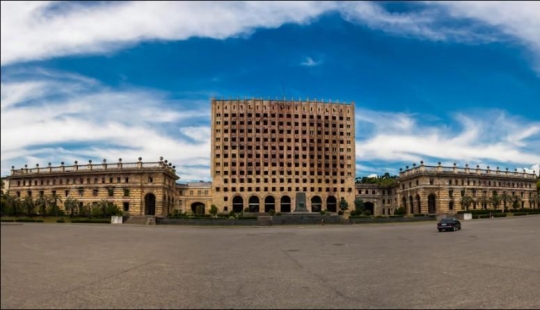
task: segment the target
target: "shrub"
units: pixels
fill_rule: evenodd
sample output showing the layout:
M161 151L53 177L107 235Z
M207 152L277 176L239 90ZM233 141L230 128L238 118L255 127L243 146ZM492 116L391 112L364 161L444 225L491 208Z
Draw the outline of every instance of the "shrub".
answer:
M386 216L378 215L376 216L374 217L376 218L386 218Z
M325 210L321 210L320 213L321 215L325 215L327 211Z
M394 213L394 215L405 215L406 213L405 209L404 207L400 207L396 209Z
M43 220L39 219L22 218L18 218L20 219L16 219L15 222L43 222Z
M525 216L529 213L523 212L517 212L512 215L516 216Z
M15 219L1 219L1 222L15 222Z
M60 218L62 219L59 219L55 222L60 223L65 223L65 222L64 218Z
M391 215L388 217L393 218L402 218L405 216L401 215Z
M269 209L269 213L272 217L273 216L276 214L275 210L271 209L270 211Z
M279 212L278 212L274 215L279 216L283 215Z
M427 215L424 214L413 214L413 217L423 217Z
M492 216L497 217L507 217L507 214L505 213L497 213L499 214L495 214Z
M371 216L372 214L370 210L366 210L361 214L367 216Z
M218 212L218 208L213 204L212 204L209 212L212 216L216 217Z
M92 218L90 219L84 218L86 219L74 219L70 222L75 223L97 223L110 224L110 220L102 219L96 219Z
M339 210L338 213L338 215L342 215L345 213L341 210Z

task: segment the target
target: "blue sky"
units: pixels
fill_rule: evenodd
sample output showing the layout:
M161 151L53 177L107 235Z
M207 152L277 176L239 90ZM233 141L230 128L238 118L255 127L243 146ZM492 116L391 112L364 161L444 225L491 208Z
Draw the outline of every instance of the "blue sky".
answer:
M181 181L210 180L210 97L308 98L327 101L356 102L357 176L398 172L399 168L416 162L488 166L539 172L540 159L540 3L534 2L144 2L2 2L1 41L1 175L9 175L10 168L40 165L107 160L131 162L140 157L145 161L157 161L161 155L176 165Z

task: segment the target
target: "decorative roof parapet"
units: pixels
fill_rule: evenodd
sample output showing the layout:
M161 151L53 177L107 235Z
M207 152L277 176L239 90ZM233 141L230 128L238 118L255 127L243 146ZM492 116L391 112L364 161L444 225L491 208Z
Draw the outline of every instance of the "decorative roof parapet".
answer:
M485 169L481 169L477 164L475 168L470 168L467 163L464 168L458 167L455 162L452 167L442 166L440 161L437 166L425 166L422 160L421 165L417 167L415 163L411 169L407 165L405 169L400 168L400 177L404 177L419 174L423 174L427 173L431 174L446 173L452 173L462 175L484 175L503 177L518 177L530 179L537 179L536 170L528 174L524 168L522 172L518 172L518 168L513 171L509 171L508 168L501 170L497 166L496 170L491 170L489 165Z
M38 163L35 168L28 168L28 164L23 167L25 168L15 169L14 165L11 168L11 176L18 176L35 174L58 173L76 172L97 171L112 171L152 168L160 168L168 170L170 172L175 173L177 167L173 166L166 159L164 163L161 157L159 162L142 162L142 158L139 156L139 161L131 163L123 163L121 157L116 164L108 164L105 158L103 162L98 164L92 164L92 160L89 160L87 165L81 165L76 160L72 166L65 166L63 161L60 166L51 166L50 162L47 168L40 168Z

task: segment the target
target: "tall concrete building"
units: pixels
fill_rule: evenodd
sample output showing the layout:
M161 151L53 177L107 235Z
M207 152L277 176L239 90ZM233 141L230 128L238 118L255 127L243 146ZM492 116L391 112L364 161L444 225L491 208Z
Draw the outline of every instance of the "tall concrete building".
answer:
M226 212L232 210L239 212L246 209L250 212L290 212L299 211L318 212L324 209L334 213L339 210L339 205L342 198L351 205L354 200L355 156L355 121L354 103L325 103L318 101L293 101L256 99L236 100L224 100L212 99L212 138L211 149L212 202L221 211Z

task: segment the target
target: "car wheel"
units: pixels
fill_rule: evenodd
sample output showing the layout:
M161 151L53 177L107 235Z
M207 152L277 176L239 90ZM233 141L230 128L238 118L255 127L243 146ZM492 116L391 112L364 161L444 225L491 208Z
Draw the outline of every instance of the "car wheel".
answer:
M438 229L439 232L442 232L442 229Z
M454 226L453 229L453 231L457 231L458 230L456 226Z

